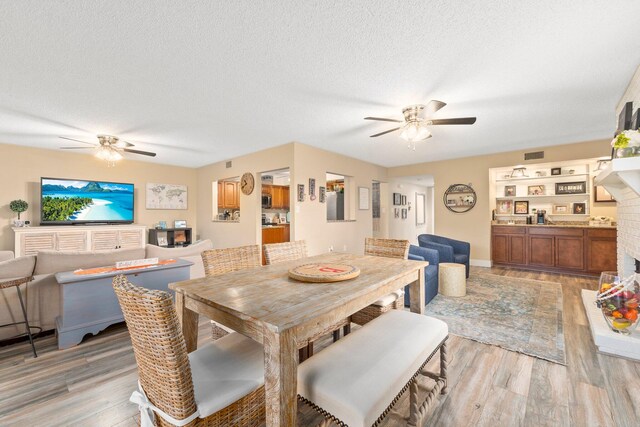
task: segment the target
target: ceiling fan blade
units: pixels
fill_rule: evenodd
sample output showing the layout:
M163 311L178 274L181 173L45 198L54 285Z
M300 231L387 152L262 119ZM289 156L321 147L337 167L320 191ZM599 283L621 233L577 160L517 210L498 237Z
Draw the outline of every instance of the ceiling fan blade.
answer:
M445 103L437 100L432 100L426 105L425 109L425 113L427 117L429 117L436 112L448 104Z
M92 149L96 147L94 147L59 147L62 149Z
M157 156L156 155L156 153L148 152L139 150L135 150L127 148L124 148L123 151L130 153L143 155L153 157Z
M71 138L60 136L59 137L59 138L72 141L78 142L94 146L96 146L96 144L83 141Z
M383 132L372 135L369 137L376 137L392 132L400 129L400 127L397 127Z
M430 125L470 125L476 123L476 117L466 117L464 118L439 119L429 120Z
M366 117L363 119L367 120L382 121L390 122L403 123L403 120L391 119L386 118L370 117Z

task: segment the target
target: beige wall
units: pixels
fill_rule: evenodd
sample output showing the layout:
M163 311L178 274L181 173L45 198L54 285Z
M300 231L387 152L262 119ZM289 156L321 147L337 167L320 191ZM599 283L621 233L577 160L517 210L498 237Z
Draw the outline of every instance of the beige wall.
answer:
M135 222L150 227L161 220L165 220L171 226L175 219L186 219L189 227L196 228L196 206L198 198L198 192L195 169L155 164L126 159L118 163L113 167L107 167L106 163L91 155L70 153L59 150L50 150L10 145L0 144L0 230L0 250L14 250L14 236L11 226L16 216L8 207L10 201L16 199L26 200L29 204L29 210L21 215L21 219L26 219L37 225L40 218L40 177L70 178L135 183ZM145 205L145 188L147 182L188 185L188 210L146 210Z
M419 164L390 168L388 172L390 178L395 177L423 175L433 175L435 183L434 207L435 221L435 233L471 242L471 258L483 264L490 260L490 229L491 221L489 191L489 168L510 166L511 165L573 160L609 156L611 151L610 140L600 140L587 142L532 149ZM449 185L457 183L471 183L478 196L476 206L469 212L462 214L451 213L441 202L443 193ZM539 150L546 152L543 160L524 161L524 153ZM614 208L596 208L592 210L592 215L602 215L613 216Z

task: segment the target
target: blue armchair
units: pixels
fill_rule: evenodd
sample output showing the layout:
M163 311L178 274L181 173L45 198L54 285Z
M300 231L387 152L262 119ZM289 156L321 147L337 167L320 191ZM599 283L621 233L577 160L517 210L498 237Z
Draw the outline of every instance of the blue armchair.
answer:
M417 246L411 245L409 249L408 259L413 260L426 261L430 263L425 269L425 304L429 303L438 293L438 270L439 256L437 251L430 249ZM404 305L408 307L410 306L410 293L409 286L405 287Z
M426 248L434 249L439 252L439 261L446 263L455 263L464 264L466 268L466 277L469 277L470 243L430 234L423 234L418 236L418 240L419 246Z

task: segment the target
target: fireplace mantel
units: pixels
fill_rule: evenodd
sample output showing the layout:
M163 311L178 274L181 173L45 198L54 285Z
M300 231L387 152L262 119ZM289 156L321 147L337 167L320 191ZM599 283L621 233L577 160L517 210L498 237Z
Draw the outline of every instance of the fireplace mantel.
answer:
M623 158L613 159L609 164L595 179L595 184L603 187L618 200L622 199L627 188L631 189L640 197L640 157Z

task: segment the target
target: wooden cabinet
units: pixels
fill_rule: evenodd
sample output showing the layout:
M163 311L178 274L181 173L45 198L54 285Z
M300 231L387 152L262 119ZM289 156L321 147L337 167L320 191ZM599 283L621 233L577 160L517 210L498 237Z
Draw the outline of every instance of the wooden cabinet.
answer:
M240 205L240 194L239 182L231 181L218 181L218 208L223 209L239 209Z
M270 195L272 199L271 202L271 209L278 209L289 210L290 206L289 197L290 199L290 191L288 186L270 185L262 185L262 195Z
M266 244L288 242L290 238L290 229L289 224L283 224L283 225L271 227L262 227L262 245ZM263 254L263 264L265 264L264 253Z
M146 245L146 227L137 225L118 225L112 226L104 225L102 226L54 226L32 227L21 227L13 228L15 235L15 250L16 256L35 255L40 250L75 251L83 251L142 248Z
M515 266L547 271L564 272L599 275L603 270L616 270L616 229L594 229L582 227L514 226L501 226L497 225L492 227L492 260L495 265Z

